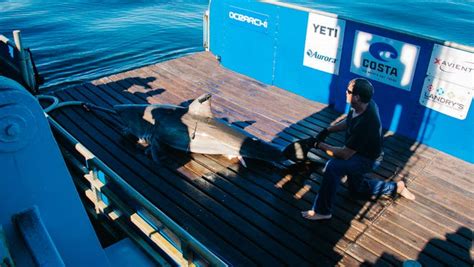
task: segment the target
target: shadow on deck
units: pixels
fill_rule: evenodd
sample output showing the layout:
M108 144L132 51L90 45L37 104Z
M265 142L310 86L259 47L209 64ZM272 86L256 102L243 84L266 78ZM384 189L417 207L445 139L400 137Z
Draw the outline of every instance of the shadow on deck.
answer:
M115 119L106 115L71 107L52 112L52 117L109 166L181 226L216 253L235 265L358 265L362 264L398 265L407 259L415 259L428 266L435 265L472 266L472 235L474 212L471 204L473 198L472 181L473 165L402 137L386 133L384 146L385 156L383 164L368 176L385 180L405 180L417 198L413 203L404 199L381 199L363 200L351 198L346 186L340 186L332 219L324 222L311 222L301 218L300 211L310 208L321 181L321 166L306 167L292 173L261 162L249 160L246 168L221 156L186 154L169 149L166 157L159 163L154 162L135 146L134 141L123 137ZM81 100L105 107L126 103L161 103L184 104L203 93L213 93L213 111L216 117L223 118L263 140L283 146L295 140L314 135L342 116L330 108L275 87L268 86L220 67L210 53L198 53L193 55L114 75L55 93L62 101ZM332 134L327 141L334 145L342 145L343 134ZM323 153L314 151L318 155L328 158Z

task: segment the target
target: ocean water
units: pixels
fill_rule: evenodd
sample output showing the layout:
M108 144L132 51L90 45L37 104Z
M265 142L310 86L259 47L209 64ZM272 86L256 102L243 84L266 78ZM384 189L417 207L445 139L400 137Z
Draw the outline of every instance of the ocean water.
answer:
M110 0L106 1L84 0L59 1L55 0L0 0L0 33L12 39L11 32L16 29L22 30L24 44L32 49L39 71L45 79L44 90L52 90L76 83L147 65L202 50L202 16L208 5L208 0L178 0L174 1L158 0ZM286 2L321 10L368 22L448 41L474 46L474 1L461 1L439 0L423 1L381 0L374 2L370 0L353 1L333 0L312 1L304 0L285 1Z

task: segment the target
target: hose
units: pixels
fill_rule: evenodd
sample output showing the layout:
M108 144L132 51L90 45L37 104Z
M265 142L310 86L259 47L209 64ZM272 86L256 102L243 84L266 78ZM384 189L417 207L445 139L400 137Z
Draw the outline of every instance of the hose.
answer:
M43 109L45 113L48 113L57 109L68 106L80 106L86 109L87 110L92 110L90 109L98 110L114 114L116 114L116 111L114 110L102 107L89 103L81 101L72 101L60 102L58 98L54 96L46 95L37 95L37 99L40 100L38 101L45 100L53 102L48 106L44 108Z

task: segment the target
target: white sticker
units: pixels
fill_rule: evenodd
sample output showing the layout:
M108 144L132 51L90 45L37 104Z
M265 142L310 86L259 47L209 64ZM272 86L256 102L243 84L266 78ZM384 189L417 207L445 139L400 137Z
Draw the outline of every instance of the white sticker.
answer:
M465 87L472 88L474 85L474 53L468 52L453 48L435 44L432 53L427 74L438 78L447 81L461 85Z
M426 76L419 101L421 105L458 119L463 120L466 118L472 100L473 90L462 86L429 76Z
M360 31L356 31L352 56L351 68L351 72L404 90L410 91L416 66L418 55L420 50L419 46L403 42L369 33Z
M338 74L339 70L339 65L345 26L345 21L336 18L324 16L319 14L309 13L308 16L308 20L304 54L303 65L332 74Z

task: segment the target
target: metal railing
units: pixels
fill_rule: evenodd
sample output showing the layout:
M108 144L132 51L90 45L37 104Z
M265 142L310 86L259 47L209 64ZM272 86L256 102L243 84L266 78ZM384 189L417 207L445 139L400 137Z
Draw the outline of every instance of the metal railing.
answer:
M38 93L38 86L42 83L42 79L37 72L36 66L35 66L31 52L24 44L21 37L21 32L18 30L13 31L14 42L12 42L6 37L0 34L0 44L2 44L4 49L8 49L4 55L0 57L0 65L4 65L3 68L7 68L3 74L4 75L15 80L23 85L29 91L34 94ZM2 73L2 69L0 69L0 73Z
M84 188L86 197L93 203L96 213L105 215L109 219L113 221L125 220L133 225L138 229L171 258L178 264L182 266L228 266L227 264L187 232L130 185L85 147L52 118L46 114L52 128L64 138L84 160L84 164L71 154L62 153L69 164L73 165L84 174L82 183L86 181L91 186ZM121 198L106 185L113 183L124 193L137 204L132 207L123 202ZM154 257L153 252L150 248L145 246L145 251L156 260L160 260L159 256Z
M203 48L207 51L209 51L210 47L210 42L209 44L210 38L210 23L209 10L206 10L203 15Z

